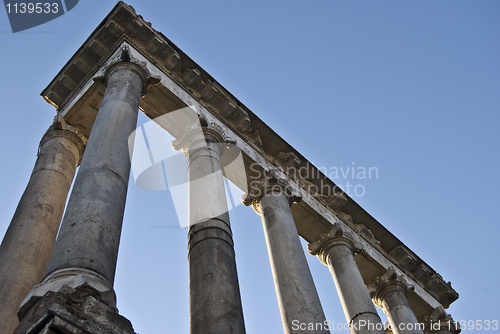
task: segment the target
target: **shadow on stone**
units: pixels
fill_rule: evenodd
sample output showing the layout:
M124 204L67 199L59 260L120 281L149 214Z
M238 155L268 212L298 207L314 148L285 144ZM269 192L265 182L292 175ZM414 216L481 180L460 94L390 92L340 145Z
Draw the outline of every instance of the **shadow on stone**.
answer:
M129 320L118 314L115 308L107 304L103 299L100 292L86 283L74 289L68 286L64 286L57 292L48 291L26 314L19 313L20 323L13 334L59 333L64 334L96 334L100 333L121 334L133 334L135 333Z

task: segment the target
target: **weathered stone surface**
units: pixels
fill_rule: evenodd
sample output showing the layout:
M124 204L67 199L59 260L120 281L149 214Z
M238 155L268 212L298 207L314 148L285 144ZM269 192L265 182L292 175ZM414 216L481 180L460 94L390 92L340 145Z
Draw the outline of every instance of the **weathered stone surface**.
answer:
M283 181L278 184L278 179L271 178L270 180L262 180L260 188L253 188L253 199L247 198L243 201L248 205L252 204L262 218L265 236L280 310L285 333L304 333L308 331L295 330L297 322L301 324L324 324L326 319L314 283L294 222L290 207L293 201L300 201L300 197ZM329 333L329 330L318 330L313 333Z
M243 334L245 330L232 236L227 205L221 162L221 156L226 143L235 142L216 127L205 123L202 130L197 123L187 128L185 137L173 143L178 150L182 148L188 159L189 195L189 221L188 250L189 270L190 332L212 334L226 333Z
M124 50L119 61L112 63L105 73L104 77L106 88L87 146L75 183L47 272L49 274L57 270L67 268L84 268L95 271L113 284L130 170L130 161L128 145L128 136L135 130L140 96L146 92L144 85L148 83L148 74L139 65L132 63Z
M16 314L22 302L32 287L42 279L48 264L62 216L68 192L74 176L76 168L80 162L86 140L77 129L67 125L62 118L56 117L52 125L41 140L39 152L31 177L0 247L0 328L7 333L11 333L14 329L18 322Z
M424 317L423 321L424 325L424 334L457 334L461 332L461 328L459 323L454 321L451 315L447 314L443 307L439 306L430 314Z
M330 233L322 235L319 240L308 245L309 252L313 255L317 255L324 264L328 265L335 282L336 287L343 307L346 319L350 326L352 334L363 334L374 333L381 334L385 333L384 327L372 301L352 254L357 250L350 234L344 230L346 228L339 223L334 225Z
M103 300L100 292L85 283L76 289L64 285L58 292L49 291L39 300L21 320L19 325L14 332L14 334L50 334L54 333L61 334L100 334L104 333L113 334L133 334L135 333L131 324L128 320L117 313L115 308L110 306Z
M403 276L398 275L392 266L383 276L377 277L373 283L367 287L375 303L384 310L390 322L393 333L398 334L423 334L422 326L415 316L407 299L408 290L413 288L406 280Z
M62 112L67 112L69 117L89 133L102 92L96 85L88 82L122 43L128 44L162 76L162 83L142 100L141 109L152 119L171 111L193 105L201 113L210 113L221 125L225 126L238 136L238 146L246 156L246 167L255 166L266 169L272 166L285 170L293 166L293 170L308 169L307 174L316 176L309 179L295 179L295 175L288 175L293 183L305 190L302 202L292 210L299 235L310 242L318 239L320 234L328 231L334 223L343 219L340 210L352 217L354 224L362 224L373 233L374 238L365 240L368 246L374 239L381 243L371 255L373 266L383 270L391 264L409 272L426 263L413 252L406 262L396 263L387 254L403 243L354 201L347 196L323 197L305 187L307 182L317 186L322 182L332 190L337 186L306 159L193 60L161 33L157 31L128 5L119 1L116 6L42 93L43 98ZM422 315L435 307L434 299L446 307L458 298L458 294L446 282L438 280L428 285L424 282L411 298L415 298L411 305L417 305ZM362 276L373 279L371 271L367 273L361 268ZM431 276L437 273L429 267ZM422 278L426 280L427 276L415 275ZM346 222L351 229L356 227ZM306 212L308 217L299 214Z
M152 28L151 24L135 13L132 7L120 1L112 11L61 71L42 94L47 101L74 120L73 124L78 124L87 135L94 122L94 117L102 99L103 90L101 85L90 80L122 43L130 45L143 61L148 61L156 73L161 73L162 83L142 100L141 108L150 117L160 116L174 109L195 105L198 112L210 114L213 122L227 129L237 138L237 142L245 156L246 167L258 165L261 169L268 169L272 165L286 171L287 166L297 169L306 168L309 175L319 175L319 171L268 126L163 35ZM374 277L382 275L386 268L393 265L401 272L412 275L417 287L416 292L411 294L411 303L419 312L419 319L440 304L446 307L458 298L458 294L431 268L350 198L310 191L305 185L316 185L322 180L332 190L336 185L322 175L308 178L297 178L287 174L291 183L303 189L303 201L292 209L299 235L310 242L316 240L323 232L328 232L332 224L343 220L353 233L365 237L361 241L366 252L356 256L356 261L363 264L359 268L364 281L371 281ZM229 234L211 229L212 236L217 236L229 240ZM202 234L196 233L193 244L203 239ZM343 219L344 213L353 219L347 221ZM366 228L357 231L359 224ZM370 231L369 237L362 231Z
M45 277L43 281L35 286L31 290L28 295L24 300L17 314L21 318L49 291L55 292L60 290L64 285L75 289L83 285L87 285L100 292L103 301L112 307L116 304L116 297L112 286L107 280L107 279L93 271L80 268L70 268L68 269L61 269L56 271Z

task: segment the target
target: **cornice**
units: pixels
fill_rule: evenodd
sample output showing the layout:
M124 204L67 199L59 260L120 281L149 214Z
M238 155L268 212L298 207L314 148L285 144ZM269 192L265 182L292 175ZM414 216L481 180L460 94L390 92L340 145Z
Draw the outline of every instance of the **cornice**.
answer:
M161 33L157 31L130 6L120 1L112 10L41 94L45 100L59 110L63 110L81 91L109 59L123 42L127 43L193 98L223 124L241 138L254 150L259 153L256 162L261 162L260 157L271 164L300 188L303 195L312 198L311 202L320 203L318 211L328 223L333 223L324 217L333 216L343 221L357 233L361 235L367 243L383 253L393 264L413 277L425 290L429 292L446 307L458 298L458 293L431 268L345 193L336 191L327 193L311 191L311 187L324 181L333 189L337 188L336 184L328 178L263 122L259 118L173 43ZM316 178L302 177L294 172L301 168L307 168ZM358 233L354 224L362 224L369 233ZM308 235L307 241L313 241L321 232ZM342 212L352 216L352 223L347 222ZM302 231L303 237L308 231Z
M217 115L232 127L256 149L262 151L262 141L258 132L252 128L249 116L250 111L207 73L162 34L153 29L151 23L146 21L129 5L119 2L111 12L49 85L41 94L45 100L60 111L84 85L121 43L125 41L130 44L144 55L154 64L194 97L209 110Z

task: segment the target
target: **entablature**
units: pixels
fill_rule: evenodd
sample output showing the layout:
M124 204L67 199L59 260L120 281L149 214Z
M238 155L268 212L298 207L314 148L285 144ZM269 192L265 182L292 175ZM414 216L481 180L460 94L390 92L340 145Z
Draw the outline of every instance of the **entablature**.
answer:
M334 223L341 222L350 227L358 239L361 247L355 258L367 285L391 267L395 267L399 274L406 274L413 282L416 288L407 296L419 319L440 305L448 307L459 295L431 268L353 200L343 192L317 168L278 135L243 104L162 34L158 32L129 6L120 1L42 93L43 98L57 109L68 124L79 127L82 133L88 137L104 91L101 83L93 80L118 54L124 45L129 47L133 57L146 63L152 73L162 79L158 85L151 87L147 95L141 99L140 108L149 118L154 119L175 110L190 107L206 117L207 121L224 127L230 135L236 138L236 144L244 154L245 166L248 176L256 167L261 171L277 170L302 196L302 202L293 205L292 210L299 234L309 242L317 240L322 233L327 233ZM227 171L226 176L241 189L249 189L245 179ZM177 139L182 135L182 129L163 124L166 130Z

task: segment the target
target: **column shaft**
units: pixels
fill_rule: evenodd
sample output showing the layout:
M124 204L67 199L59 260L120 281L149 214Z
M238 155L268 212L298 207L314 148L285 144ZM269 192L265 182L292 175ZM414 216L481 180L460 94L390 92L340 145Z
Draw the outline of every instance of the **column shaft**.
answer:
M196 334L245 333L243 316L232 237L226 201L225 189L220 158L220 145L207 136L207 144L200 131L201 137L195 138L189 146L188 155L189 193L189 219L190 223L188 248L189 269L190 333Z
M97 272L113 284L124 210L130 169L130 161L128 145L128 138L136 126L137 116L143 81L138 66L124 62L115 66L109 75L104 96L97 114L68 205L49 266L47 274L66 268L84 268Z
M381 276L376 278L372 284L368 288L373 299L376 304L383 309L387 316L392 327L392 331L396 334L423 334L423 325L418 322L411 308L407 298L408 291L414 288L403 275L398 275L395 268L391 267Z
M384 327L372 301L370 295L358 268L353 255L356 248L355 248L351 234L345 231L342 224L336 222L329 233L322 234L318 241L308 244L309 253L318 256L322 262L328 266L335 282L336 286L344 311L347 322L350 324L350 330L352 334L385 334Z
M18 322L17 313L21 303L33 286L40 282L47 268L63 213L68 192L83 151L84 143L76 134L68 130L51 127L42 140L38 157L26 189L18 205L13 218L0 247L0 327L4 333L12 333Z
M308 324L312 323L321 328L325 325L326 319L314 283L295 225L290 208L289 199L285 193L268 193L260 200L260 209L273 276L285 333L308 333L302 330L294 331L294 324ZM329 330L317 330L312 333L329 333Z
M351 250L347 245L338 245L333 247L328 251L331 265L329 267L335 282L339 294L346 318L351 326L351 333L355 334L376 333L384 333L383 326L361 276L358 269Z
M396 289L385 294L382 298L382 306L391 324L395 334L423 334L423 331L409 304L405 294L402 290Z

